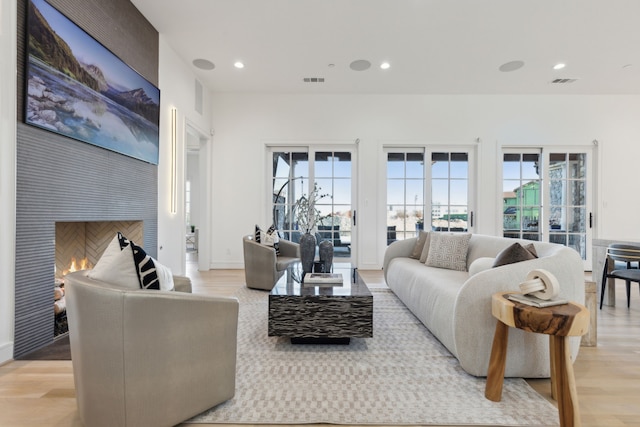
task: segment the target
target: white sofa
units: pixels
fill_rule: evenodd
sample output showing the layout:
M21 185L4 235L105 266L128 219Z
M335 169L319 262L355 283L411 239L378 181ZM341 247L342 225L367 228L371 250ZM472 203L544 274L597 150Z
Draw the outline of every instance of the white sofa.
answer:
M519 285L532 269L545 269L557 277L561 288L560 297L584 304L584 273L583 262L576 250L560 245L533 241L539 258L492 268L492 259L503 250L517 241L525 245L533 242L473 234L469 241L466 264L467 270L480 271L472 275L467 271L458 271L427 266L410 256L416 244L417 237L395 242L386 249L383 268L386 281L389 287L412 312L457 359L464 370L473 376L486 376L496 322L491 313L491 298L493 294L502 291L519 291ZM541 378L549 377L549 353L547 336L510 328L505 377ZM571 337L572 361L577 356L581 337Z

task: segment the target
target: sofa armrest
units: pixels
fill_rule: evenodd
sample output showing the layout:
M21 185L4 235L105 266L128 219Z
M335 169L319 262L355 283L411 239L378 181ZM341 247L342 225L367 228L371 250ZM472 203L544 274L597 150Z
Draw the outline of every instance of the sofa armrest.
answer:
M392 259L399 257L409 257L413 251L417 240L417 237L407 239L403 240L398 240L390 244L387 248L384 255L383 266L383 270L386 281L387 268Z
M519 284L525 280L528 273L534 269L545 269L557 277L561 288L560 297L583 304L584 300L584 273L581 257L572 249L559 246L555 253L541 258L507 265L482 271L470 277L461 287L456 301L452 318L456 345L456 356L465 370L473 375L486 376L492 341L485 339L493 336L496 320L491 313L491 299L493 294L503 291L520 292ZM548 338L539 334L532 334L517 330L510 332L509 357L505 376L519 376L523 364L530 365L533 371L538 372L537 376L548 376L548 353L544 351L536 353L526 351L533 348L547 348ZM572 340L572 356L574 361L578 352L579 340ZM474 328L469 328L470 323L474 324Z

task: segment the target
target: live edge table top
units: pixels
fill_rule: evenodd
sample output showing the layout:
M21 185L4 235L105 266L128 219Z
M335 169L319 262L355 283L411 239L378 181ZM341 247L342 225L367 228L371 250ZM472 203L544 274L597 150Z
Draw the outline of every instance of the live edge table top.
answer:
M373 297L366 285L356 272L352 274L352 268L339 269L334 267L334 273L342 273L343 281L342 286L313 286L301 283L299 267L294 265L276 285L269 295L268 335L291 338L293 343L334 343L347 344L350 338L364 338L373 336Z

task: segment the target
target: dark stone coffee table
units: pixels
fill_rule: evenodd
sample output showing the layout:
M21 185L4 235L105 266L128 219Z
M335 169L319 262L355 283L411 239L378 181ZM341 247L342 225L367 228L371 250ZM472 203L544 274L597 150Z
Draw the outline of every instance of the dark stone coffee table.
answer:
M296 263L278 282L269 295L268 335L291 338L291 342L295 344L349 344L351 337L373 337L373 296L360 276L348 264L345 269L334 265L334 273L342 273L343 279L342 286L312 286L301 283L301 267Z

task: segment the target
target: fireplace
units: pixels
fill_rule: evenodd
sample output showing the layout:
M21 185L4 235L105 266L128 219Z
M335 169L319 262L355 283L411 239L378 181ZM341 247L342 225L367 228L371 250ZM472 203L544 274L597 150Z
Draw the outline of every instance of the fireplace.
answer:
M68 332L65 301L64 276L70 272L92 268L98 261L102 254L117 232L121 233L133 242L142 242L144 233L143 221L92 221L88 222L55 222L55 267L53 308L54 316L54 339Z
M56 222L55 227L55 279L62 280L65 274L71 271L89 268L96 264L102 254L115 235L119 231L126 237L137 244L142 245L144 232L143 221L91 221L89 222Z

